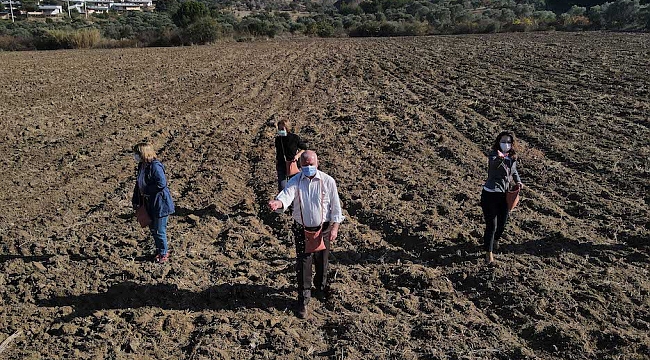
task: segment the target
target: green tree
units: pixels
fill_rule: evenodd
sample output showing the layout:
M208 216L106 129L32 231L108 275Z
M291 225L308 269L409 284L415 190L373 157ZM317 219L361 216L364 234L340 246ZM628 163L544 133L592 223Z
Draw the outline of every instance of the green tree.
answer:
M319 36L320 37L332 37L334 34L334 28L329 22L323 21L319 21L321 22L316 23L316 27L315 34Z
M199 2L192 0L182 3L174 14L172 18L175 24L181 27L186 27L195 22L199 19L210 16L208 9L204 3Z
M163 12L171 14L174 14L178 9L180 5L179 1L177 0L157 0L155 4L155 12Z
M607 25L605 21L602 7L599 5L597 5L590 8L587 14L588 18L595 28L603 28Z
M450 10L448 8L440 7L435 7L432 11L428 13L426 17L427 21L437 29L444 28L450 26L452 20L451 19L452 15Z
M382 4L380 0L365 0L360 3L359 6L363 11L364 13L369 14L374 14L379 13L383 11Z
M622 29L636 26L636 22L640 8L639 0L617 0L616 2L608 4L609 5L604 11L604 17L608 28L615 29Z
M38 6L35 0L23 0L22 3L22 7L25 11L29 12L33 12L38 10Z
M571 7L567 13L570 16L584 16L586 13L587 9L584 7L580 7L576 5L575 5Z
M533 17L537 20L538 24L550 24L556 21L556 15L554 12L550 11L537 11L533 13Z

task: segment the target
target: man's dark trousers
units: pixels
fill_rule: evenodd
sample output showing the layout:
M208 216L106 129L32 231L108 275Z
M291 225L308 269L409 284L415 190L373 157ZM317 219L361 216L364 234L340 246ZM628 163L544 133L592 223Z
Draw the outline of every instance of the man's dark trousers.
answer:
M327 284L328 263L330 248L329 231L324 234L324 241L326 249L313 253L305 253L305 240L304 227L294 221L292 228L296 250L296 267L298 290L298 301L304 303L308 301L311 296L312 278L312 263L315 262L316 271L314 281L314 286L316 290L325 291ZM328 223L323 224L324 231L329 230L329 226L325 228Z

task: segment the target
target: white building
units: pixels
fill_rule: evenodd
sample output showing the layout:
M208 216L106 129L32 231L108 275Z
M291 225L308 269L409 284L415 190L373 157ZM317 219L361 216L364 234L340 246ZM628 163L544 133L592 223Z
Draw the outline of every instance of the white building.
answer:
M118 12L139 11L148 11L153 10L153 0L79 0L72 0L70 3L70 8L76 8L81 14L86 12L90 13L104 13L113 10Z
M55 16L63 14L63 7L58 5L39 5L39 11L45 16Z
M2 3L3 6L4 4L5 11L9 11L10 9L10 5L14 7L12 8L15 10L20 8L21 7L21 3L20 1L16 1L2 0L0 3Z
M66 1L70 10L76 10L82 14L86 13L90 14L95 13L105 13L111 10L119 12L142 11L152 11L154 8L154 0L67 0L63 0ZM63 6L55 5L38 5L38 11L31 12L27 15L44 16L56 16L64 13ZM22 6L21 1L0 0L0 2L8 12L11 5L15 11L21 10ZM41 3L37 0L37 4Z

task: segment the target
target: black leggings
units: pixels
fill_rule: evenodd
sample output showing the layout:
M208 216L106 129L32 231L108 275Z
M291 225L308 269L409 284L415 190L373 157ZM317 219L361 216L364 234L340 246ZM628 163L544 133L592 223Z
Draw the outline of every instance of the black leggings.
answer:
M492 253L504 231L509 212L507 208L506 194L501 192L488 192L483 189L481 196L481 208L482 208L486 225L484 236L484 250Z

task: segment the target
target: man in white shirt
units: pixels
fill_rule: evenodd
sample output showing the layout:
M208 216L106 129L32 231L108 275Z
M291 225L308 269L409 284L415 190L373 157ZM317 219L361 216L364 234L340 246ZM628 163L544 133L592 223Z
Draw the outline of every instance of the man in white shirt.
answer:
M290 179L285 189L277 195L275 199L269 202L269 206L272 211L280 210L284 211L293 204L293 216L294 222L293 231L296 249L298 288L298 302L297 315L302 318L307 318L307 306L311 297L312 275L312 259L315 259L316 271L314 282L315 288L318 293L323 294L327 291L328 258L330 249L330 243L337 238L340 223L344 220L339 197L335 180L330 176L318 170L318 160L316 152L307 150L301 156L301 173ZM325 249L313 252L306 248L306 236L305 231L317 231L321 230Z

